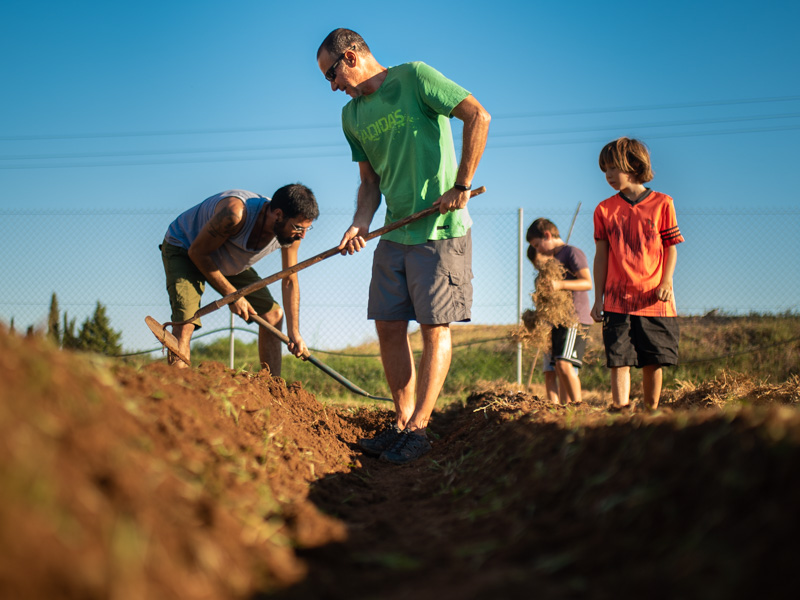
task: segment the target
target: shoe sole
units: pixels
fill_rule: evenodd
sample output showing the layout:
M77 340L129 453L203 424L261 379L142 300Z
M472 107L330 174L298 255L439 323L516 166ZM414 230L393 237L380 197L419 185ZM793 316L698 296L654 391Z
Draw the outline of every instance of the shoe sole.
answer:
M412 463L424 457L427 452L415 458L396 460L389 458L384 454L382 453L379 458L379 461L389 463L395 465L400 466Z
M360 450L365 454L369 456L378 457L384 452L382 451L377 451L373 449L369 448L363 446L360 441L357 444Z
M402 465L410 463L420 459L431 451L433 447L428 447L424 452L415 458L409 458L407 459L401 456L397 459L393 459L389 457L387 452L382 452L379 458L382 462L386 462L397 465Z

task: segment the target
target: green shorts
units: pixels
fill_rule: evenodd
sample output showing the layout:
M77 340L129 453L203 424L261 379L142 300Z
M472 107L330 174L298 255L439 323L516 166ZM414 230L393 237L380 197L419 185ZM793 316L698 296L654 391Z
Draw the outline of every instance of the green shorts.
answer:
M201 297L205 289L206 279L190 258L187 250L164 242L160 246L166 277L166 285L170 301L172 313L171 319L175 322L181 322L191 319L200 307ZM279 306L273 298L268 289L265 287L244 297L250 302L259 315L264 315ZM226 277L236 288L240 289L261 279L253 268L249 268L241 273ZM201 323L199 319L194 323L196 328L201 328Z

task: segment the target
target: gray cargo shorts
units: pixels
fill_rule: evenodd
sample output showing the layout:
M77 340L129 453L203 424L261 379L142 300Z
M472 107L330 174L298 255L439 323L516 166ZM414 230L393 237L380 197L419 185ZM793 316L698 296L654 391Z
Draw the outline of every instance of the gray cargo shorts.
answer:
M372 277L369 290L368 319L391 321L416 321L421 324L437 325L471 320L472 290L472 252L471 231L464 236L445 240L432 240L423 244L407 245L381 240L376 248L373 259Z

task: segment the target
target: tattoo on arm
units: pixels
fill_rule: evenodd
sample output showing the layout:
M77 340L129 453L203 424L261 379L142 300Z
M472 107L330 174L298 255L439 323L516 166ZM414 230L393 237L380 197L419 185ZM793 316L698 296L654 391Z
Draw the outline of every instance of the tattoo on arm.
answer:
M226 238L231 237L236 231L239 224L239 220L233 209L229 208L225 208L213 216L209 223L209 232L212 236Z

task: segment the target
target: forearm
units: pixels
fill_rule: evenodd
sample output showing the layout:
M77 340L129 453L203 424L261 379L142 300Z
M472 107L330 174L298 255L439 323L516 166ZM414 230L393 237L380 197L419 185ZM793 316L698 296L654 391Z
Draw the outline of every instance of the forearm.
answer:
M666 251L666 258L662 274L661 285L668 285L671 289L673 285L673 279L677 258L677 249L676 245L670 245Z
M202 273L211 287L224 296L234 293L237 289L221 272L210 256L201 253L193 252L190 247L189 256L192 261Z
M471 96L461 104L467 104L462 111L454 111L454 115L464 122L462 138L462 154L458 169L456 182L464 184L471 183L486 146L491 118L490 114Z
M594 261L593 269L593 273L595 289L595 304L602 304L604 296L604 291L607 278L608 268L608 255L607 250L604 250L598 245Z
M580 279L574 280L562 280L559 284L559 289L569 291L588 291L592 289L592 284L590 280Z
M300 300L299 279L295 273L282 281L282 295L284 307L284 314L286 318L287 334L293 338L300 335L299 328L299 310Z
M357 197L357 206L353 221L353 225L358 227L365 232L368 230L375 213L380 205L381 195L379 180L363 179L359 187Z

